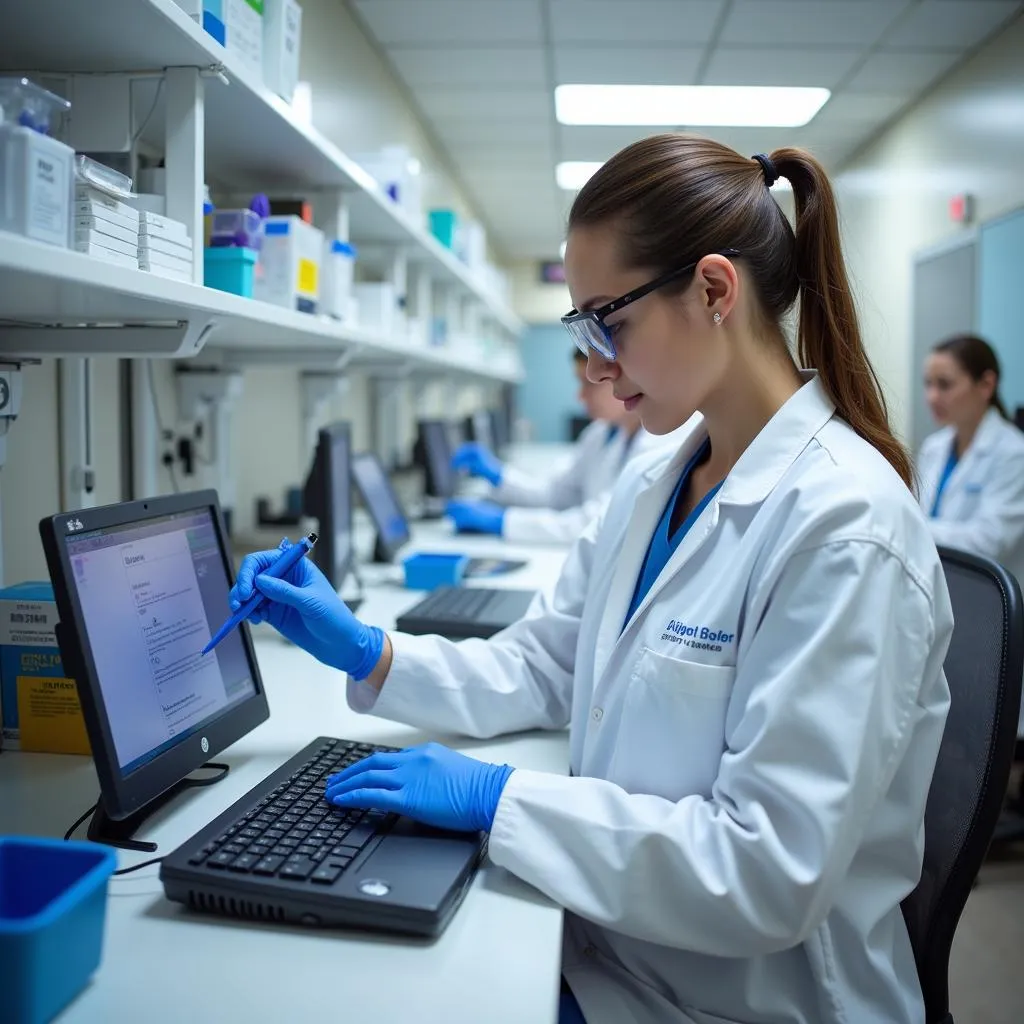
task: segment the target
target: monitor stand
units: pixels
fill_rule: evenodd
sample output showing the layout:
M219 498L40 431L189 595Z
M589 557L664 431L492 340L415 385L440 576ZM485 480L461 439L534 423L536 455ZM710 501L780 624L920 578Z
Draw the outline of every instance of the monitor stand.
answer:
M158 844L152 842L135 840L131 838L147 818L184 790L212 785L225 777L231 767L225 763L207 762L197 770L209 769L216 770L216 775L200 778L186 777L128 817L118 820L109 817L103 804L102 795L98 801L88 828L87 837L91 841L123 849L142 852L155 852Z
M374 549L373 547L372 561L375 563L388 564L392 563L393 559L390 553L383 543L379 531L375 535Z

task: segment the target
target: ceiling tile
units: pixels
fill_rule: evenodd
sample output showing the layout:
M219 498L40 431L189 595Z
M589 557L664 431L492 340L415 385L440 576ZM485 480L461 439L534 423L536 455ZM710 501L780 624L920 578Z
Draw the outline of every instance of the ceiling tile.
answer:
M854 92L903 92L908 100L927 87L962 58L960 54L947 52L886 52L877 52L869 58L845 87Z
M910 97L904 92L853 93L845 91L832 96L808 127L839 126L845 125L873 127L886 122L908 103Z
M676 47L672 48L651 46L599 48L579 46L556 46L554 50L555 84L695 84L696 76L703 50L699 48Z
M534 119L547 124L553 115L553 96L545 90L502 90L490 88L470 89L420 89L415 92L415 99L429 118L441 121L465 118L504 120L523 120Z
M724 85L806 86L834 88L861 57L864 51L860 48L824 49L798 49L734 47L719 47L714 51L701 84Z
M560 159L570 161L605 161L627 145L656 133L650 126L559 126Z
M966 50L978 44L1021 9L1020 0L927 0L907 14L884 39L883 46L903 49L943 49Z
M433 125L439 137L450 147L537 146L550 144L552 133L549 121L535 118L527 119L511 119L499 121L486 117L470 118L433 118Z
M502 48L478 47L446 48L393 47L388 50L388 55L401 76L412 89L461 86L476 86L485 82L489 87L504 86L542 88L546 86L546 71L543 48L539 47Z
M646 43L663 46L667 43L678 43L691 46L704 43L712 38L723 4L721 0L600 0L550 0L550 15L553 41L556 45L568 43L595 43L599 44Z
M908 0L837 0L825 4L818 0L735 0L719 40L722 45L742 44L762 46L778 45L785 47L815 46L822 45L845 47L874 44L898 15L908 6Z
M539 44L542 40L540 0L354 0L354 7L375 36L383 45L401 44L449 46L453 44L493 45L497 39L503 44L528 43Z

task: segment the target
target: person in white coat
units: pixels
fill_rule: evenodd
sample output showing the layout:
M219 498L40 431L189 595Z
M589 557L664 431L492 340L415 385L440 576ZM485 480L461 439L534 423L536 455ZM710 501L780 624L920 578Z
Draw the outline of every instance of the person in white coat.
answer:
M948 338L934 347L925 366L925 388L929 408L940 429L924 440L918 458L919 499L936 544L988 557L1005 566L1018 580L1024 584L1024 434L1010 421L999 394L1000 366L995 351L981 338L968 334ZM1024 709L1022 705L1017 733L1024 738Z
M494 533L513 543L569 545L577 539L588 522L600 513L609 498L614 485L629 460L657 448L666 442L643 431L638 414L629 411L614 397L609 381L593 383L586 378L586 355L574 347L574 366L579 385L578 397L591 421L575 443L569 463L548 477L537 476L502 462L484 446L471 442L461 445L452 456L453 468L487 480L494 488L487 499L454 499L447 503L446 514L453 519L457 531Z
M634 143L607 162L579 192L570 215L565 269L576 309L562 320L587 353L590 379L607 381L652 434L666 434L693 418L675 455L654 454L627 467L606 510L574 544L551 600L538 597L524 619L487 641L390 634L355 620L307 559L281 581L260 575L278 552L247 557L231 597L237 604L257 589L269 598L259 617L346 674L351 707L434 731L482 736L533 728L570 729L570 762L565 776L485 763L435 743L370 757L326 781L325 798L337 807L379 807L443 827L489 831L489 857L560 903L566 910L559 1021L593 1024L862 1024L923 1024L923 1002L900 902L917 885L922 859L924 809L950 699L942 667L953 624L942 568L912 491L910 459L890 431L882 395L862 346L842 257L833 192L821 165L800 149L746 158L711 139L672 133ZM768 190L779 174L792 182L796 233ZM782 319L800 296L799 370L787 346Z

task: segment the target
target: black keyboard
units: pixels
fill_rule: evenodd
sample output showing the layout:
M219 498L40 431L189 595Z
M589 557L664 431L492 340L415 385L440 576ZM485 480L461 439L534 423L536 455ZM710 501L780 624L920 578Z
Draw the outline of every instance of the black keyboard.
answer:
M416 607L417 616L427 618L434 616L467 620L473 620L479 615L494 596L496 592L488 589L455 587L438 590L427 597Z
M392 826L398 816L381 811L346 810L330 806L325 799L326 778L377 751L392 751L398 748L327 739L281 783L261 796L256 788L249 796L260 797L249 809L188 857L189 866L331 886L365 845Z

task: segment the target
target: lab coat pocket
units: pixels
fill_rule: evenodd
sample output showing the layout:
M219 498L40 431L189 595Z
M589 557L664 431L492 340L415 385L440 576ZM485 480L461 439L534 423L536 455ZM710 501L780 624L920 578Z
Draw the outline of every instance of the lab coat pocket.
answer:
M678 659L644 648L628 684L610 774L612 780L629 791L658 795L674 800L693 794L709 796L724 748L725 716L736 673L735 667L708 665Z

